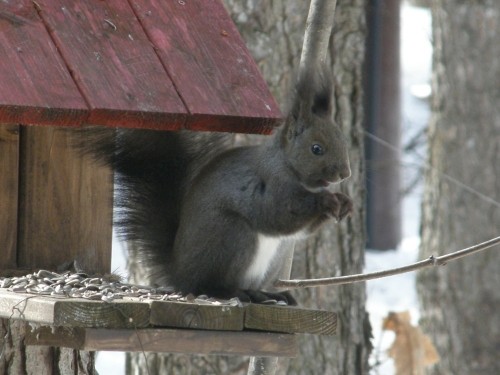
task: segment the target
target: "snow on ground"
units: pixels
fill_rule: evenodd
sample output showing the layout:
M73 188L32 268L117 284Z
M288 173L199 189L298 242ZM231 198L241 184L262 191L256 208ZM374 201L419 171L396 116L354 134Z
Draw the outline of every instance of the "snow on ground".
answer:
M430 94L431 38L431 24L429 11L403 4L401 15L402 34L401 39L402 84L403 145L423 128L427 123L429 112L428 106L424 99ZM394 371L392 360L388 359L386 353L394 338L394 332L381 332L382 319L391 311L410 311L413 324L417 323L419 317L418 304L415 287L415 272L387 278L369 281L367 285L367 309L370 315L374 336L373 344L375 348L371 360L372 365L376 360L383 362L370 372L375 375L393 375ZM367 251L365 272L369 272L402 266L417 261L419 241L420 197L420 188L418 187L403 200L403 240L398 249L383 252ZM99 374L114 375L125 375L125 354L121 352L99 352L96 367ZM417 169L416 165L425 160L424 149L419 149L419 156L414 154L403 156L403 184L408 184L415 176ZM118 241L114 240L113 248L112 269L114 273L126 275L126 263L123 250Z
M387 350L393 343L395 336L393 331L382 331L382 322L389 312L411 311L412 324L417 324L419 315L415 283L415 272L399 275L367 282L367 293L368 297L366 308L369 313L374 337L373 342L374 347L369 364L375 367L370 373L374 375L394 375L393 361L387 355ZM418 236L405 238L399 248L395 250L380 252L370 251L366 252L366 262L365 273L403 266L416 261L420 241Z

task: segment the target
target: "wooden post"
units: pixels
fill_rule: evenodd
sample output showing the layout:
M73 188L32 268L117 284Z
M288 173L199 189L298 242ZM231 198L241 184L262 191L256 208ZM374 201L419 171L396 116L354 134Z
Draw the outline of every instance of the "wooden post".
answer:
M0 213L0 245L2 249L2 255L0 258L0 269L14 269L16 265L17 232L18 186L19 154L19 126L15 125L0 125Z
M2 249L0 260L0 274L21 273L31 269L54 269L66 262L75 260L88 272L106 273L110 271L112 223L112 175L108 169L95 166L91 161L79 157L70 144L71 131L47 127L28 127L0 124L0 204L1 209L0 224L0 237ZM94 374L94 353L70 349L27 346L24 338L30 333L31 328L26 321L0 318L0 346L4 355L0 356L0 373L20 373L23 368L29 373L40 373L53 374L57 373Z
M27 127L1 124L0 130L0 206L2 214L0 218L0 237L2 245L2 257L0 257L0 273L24 272L33 269L55 269L64 263L75 260L89 273L105 273L110 272L112 223L112 173L106 168L95 166L91 161L80 157L71 146L71 132L50 127Z
M106 273L110 271L112 231L112 173L106 168L97 166L91 160L81 157L71 146L71 130L48 127L21 127L19 182L19 194L17 266L23 268L38 268L55 269L62 264L74 260L88 273Z

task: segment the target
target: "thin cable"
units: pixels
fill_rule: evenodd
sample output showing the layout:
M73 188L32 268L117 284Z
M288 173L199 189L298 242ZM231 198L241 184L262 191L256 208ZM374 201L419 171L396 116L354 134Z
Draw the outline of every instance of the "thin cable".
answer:
M476 190L453 177L447 174L428 164L420 155L416 154L417 157L421 160L422 164L419 165L427 170L435 171L441 176L445 179L466 191L482 199L482 200L491 204L500 209L500 203L494 199ZM401 151L399 148L365 130L363 132L365 136L385 147L395 152L400 153Z

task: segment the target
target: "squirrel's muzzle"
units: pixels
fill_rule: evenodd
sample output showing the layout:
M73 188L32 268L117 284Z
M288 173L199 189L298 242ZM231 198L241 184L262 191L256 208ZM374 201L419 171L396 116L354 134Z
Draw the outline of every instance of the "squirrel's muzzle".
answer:
M327 172L328 176L328 181L331 183L336 183L341 182L341 181L350 177L351 173L349 163L344 163L340 164L337 164L332 167L331 166Z

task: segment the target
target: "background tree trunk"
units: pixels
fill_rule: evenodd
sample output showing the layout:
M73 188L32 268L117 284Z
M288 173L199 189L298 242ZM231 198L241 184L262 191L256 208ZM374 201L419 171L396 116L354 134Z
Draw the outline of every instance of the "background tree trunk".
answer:
M364 204L362 116L362 71L364 59L366 0L338 0L335 18L330 59L333 66L335 83L334 102L335 119L342 128L349 142L352 176L342 184L342 190L352 197L356 205L353 217L340 225L332 224L304 243L296 246L295 257L292 276L299 278L347 274L361 272L364 260L365 231L364 224ZM365 311L365 285L351 285L342 287L319 288L295 292L301 306L338 311L341 323L337 337L319 337L310 335L301 337L301 352L298 358L290 361L280 360L280 374L364 374L368 372L367 363L370 345L368 316ZM291 89L296 78L308 10L310 2L285 0L267 1L263 0L247 1L225 0L226 5L267 81L275 97L286 112ZM237 357L205 357L146 354L150 373L187 374L247 374L248 359ZM127 368L135 374L146 374L144 355L129 355ZM245 137L238 135L239 139L245 138L245 142L257 143L261 137Z
M500 34L500 1L488 0L473 2L452 2L440 0L432 3L434 52L432 116L429 137L429 158L433 169L426 173L422 218L422 258L455 250L499 235L500 209L500 46L497 39ZM427 270L418 276L418 289L422 313L422 324L426 332L431 335L442 359L429 373L459 375L464 374L499 375L500 321L497 314L500 309L500 249L497 247L479 254L452 263L438 270ZM444 173L491 199L482 198L449 180Z
M400 62L400 10L401 0L371 1L368 16L369 31L368 36L367 59L367 71L365 87L366 93L365 126L367 131L389 143L397 149L401 149L401 98L400 79L401 75ZM366 180L367 186L367 231L368 235L367 248L381 250L389 250L397 248L402 238L402 219L401 215L402 195L401 181L400 154L394 150L367 137L365 144L366 148L367 172Z

